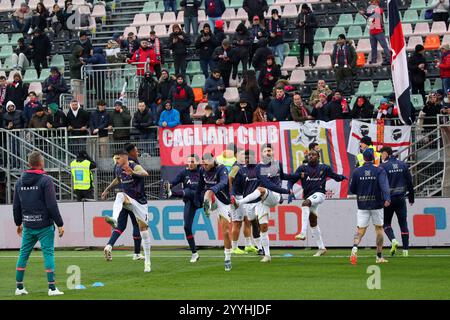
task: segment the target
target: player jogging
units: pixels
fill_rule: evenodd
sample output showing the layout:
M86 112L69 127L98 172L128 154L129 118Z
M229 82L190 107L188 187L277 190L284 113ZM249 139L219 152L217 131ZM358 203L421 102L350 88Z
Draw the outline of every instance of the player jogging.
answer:
M383 206L388 207L390 203L389 185L386 172L383 168L377 167L373 164L374 158L374 153L372 149L368 147L363 153L365 162L362 166L357 168L353 173L350 186L350 191L357 196L358 211L357 212L357 232L354 238L354 244L351 253L350 260L352 264L357 264L357 256L358 246L365 234L371 220L375 227L376 237L376 263L380 263L389 262L382 257L383 237Z
M212 212L218 214L224 240L225 267L225 271L231 271L231 239L229 235L229 223L231 222L230 205L230 200L228 180L228 172L225 166L217 164L212 154L208 153L203 156L203 163L199 173L199 181L196 193L196 201L202 202L205 214L208 218Z
M144 266L144 272L151 272L150 250L151 246L150 239L150 233L148 229L148 215L147 198L145 194L144 183L144 177L149 175L140 165L128 160L128 155L126 151L117 151L114 156L116 162L115 173L116 178L111 183L104 191L101 196L102 200L106 199L108 193L111 189L120 184L122 191L117 193L113 206L113 216L105 218L106 222L110 224L115 230L117 227L117 220L123 208L127 209L133 212L138 222L141 236L143 241L144 255L145 259Z
M262 162L256 166L256 175L261 185L254 191L239 201L234 196L231 201L235 209L239 208L239 206L250 203L258 199L262 199L259 202L256 210L260 227L261 237L261 243L264 250L264 256L260 261L264 263L271 261L270 250L270 244L268 232L268 228L270 209L281 203L282 198L281 194L289 194L290 191L281 187L282 180L287 180L289 177L283 173L282 164L278 161L273 159L273 149L270 143L262 146Z
M302 226L301 233L294 237L299 240L305 240L308 223L309 220L313 237L315 239L319 249L314 256L320 256L326 253L326 249L324 245L320 229L318 225L318 207L325 201L326 195L325 197L326 190L325 189L327 178L331 178L338 182L348 179L344 176L333 172L330 166L319 163L319 153L314 150L310 150L308 154L308 165L301 165L292 176L288 183L288 189L292 189L293 185L300 180L303 188L303 194L304 200L302 203ZM289 204L295 196L291 194L288 199Z
M253 234L256 235L258 247L260 247L259 234L259 227L256 220L255 210L256 204L260 201L256 200L252 203L246 204L232 211L232 253L238 254L253 253L259 253L258 249L252 245L251 231L253 225ZM229 173L230 194L237 199L240 200L245 196L253 192L259 185L256 175L256 165L253 151L245 150L242 149L237 152L237 161ZM244 221L244 230L245 246L244 250L238 249L238 242L240 230L242 225L242 221Z
M142 238L141 239L139 226L135 216L130 210L123 208L119 215L117 219L117 228L114 229L110 238L107 244L104 249L104 253L106 261L112 261L112 249L114 245L118 239L126 229L127 225L128 218L129 216L133 227L133 231L134 249L133 260L143 260L144 256L140 254ZM133 162L139 164L138 158L139 154L137 147L133 144L126 144L125 149L128 154L128 158L129 162ZM116 168L114 168L114 172L116 172Z
M380 151L383 161L380 166L385 169L389 183L390 188L391 204L387 207L384 208L384 231L388 237L392 244L391 249L391 256L395 255L399 243L396 239L391 224L394 213L396 214L401 231L402 245L402 252L403 256L408 256L409 240L409 233L407 221L407 208L405 200L406 191L408 194L408 199L411 206L414 202L414 187L412 182L412 178L407 165L403 162L393 157L393 151L391 147L383 147Z
M174 194L183 198L184 206L184 230L192 255L190 262L195 264L199 259L199 255L197 251L194 236L192 230L193 222L197 209L201 207L200 204L196 201L195 196L200 175L199 172L199 164L200 162L199 157L195 154L191 154L187 159L187 167L176 175L176 176L173 180L169 181L164 185L167 198L169 198L172 194L171 188L179 184L182 184L182 191L178 194Z

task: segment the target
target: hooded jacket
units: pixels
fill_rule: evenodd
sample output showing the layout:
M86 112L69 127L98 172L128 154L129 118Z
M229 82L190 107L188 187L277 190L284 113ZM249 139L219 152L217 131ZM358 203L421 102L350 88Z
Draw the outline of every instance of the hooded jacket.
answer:
M106 64L107 62L102 48L97 47L93 49L93 55L85 60L89 64L90 64L94 65L93 68L96 69L95 65ZM104 68L102 67L101 67L99 68Z
M132 122L132 126L137 129L142 133L149 133L151 129L147 128L154 125L154 117L151 113L149 107L147 106L142 113L138 110L134 113L134 114Z
M213 53L212 57L214 61L215 61L217 65L217 69L221 71L229 71L232 69L234 58L234 53L230 46L227 50L224 49L222 45L216 48ZM225 61L225 60L219 58L220 55L224 55L225 51L230 60Z
M106 110L102 111L101 112L98 108L90 114L90 122L89 127L92 135L93 130L98 129L98 133L97 133L99 137L106 137L108 136L108 132L107 128L111 123L110 115L109 114Z
M132 57L129 61L130 65L132 63L137 63L137 75L140 76L144 76L145 71L144 68L147 61L149 61L149 68L151 72L154 72L154 65L158 63L157 58L155 52L156 51L149 48L144 49L140 46L139 49L135 51Z
M219 79L214 78L212 75L205 80L204 92L209 95L208 96L208 100L213 101L218 101L222 98L223 98L225 91L224 81L223 80L221 76ZM224 89L219 90L218 88L219 86L223 88Z
M129 110L124 106L122 106L123 110L121 113L116 111L112 111L110 115L111 121L113 128L126 127L130 127L131 121L131 116ZM129 139L130 135L130 130L128 129L115 129L113 132L113 138L116 139Z
M187 48L191 43L191 39L190 41L189 35L181 31L178 33L172 32L169 37L169 47L172 51L173 56L182 55L187 55ZM178 39L179 35L183 37L183 39ZM177 38L178 38L176 42L172 42Z
M70 74L70 78L73 79L81 79L81 69L82 65L83 65L79 59L81 56L83 49L80 45L74 47L72 50L72 54L69 60Z
M158 95L158 99L160 99L163 101L165 101L169 99L169 94L171 89L174 85L176 82L175 80L170 77L170 74L168 78L164 80L161 78L160 78L157 89Z
M25 123L25 125L28 125L31 120L32 117L35 113L37 108L42 106L41 102L36 99L37 100L33 102L32 103L30 99L27 104L24 107L24 109L22 113L23 119Z
M253 122L253 114L251 109L251 105L247 103L247 107L243 110L241 109L239 101L235 106L233 110L234 118L234 123L245 124L249 124Z
M60 214L56 200L55 187L50 177L41 170L27 170L22 175L16 184L14 196L13 209L14 221L17 227L23 224L24 227L32 229L41 229L55 224L59 227L63 227L63 221Z
M13 127L10 129L19 129L24 127L24 121L22 113L20 110L16 110L16 108L13 102L9 101L8 101L6 105L6 107L3 114L3 128L8 129L8 125L11 121L13 123ZM9 106L12 106L12 110L9 111Z
M426 66L427 64L424 55L414 52L413 54L408 60L409 77L412 84L416 85L420 85L424 83L426 78L426 74L424 70L418 68L419 64L423 64Z
M357 58L355 49L352 41L346 41L346 43L342 46L335 43L331 57L332 64L334 67L337 63L339 67L344 67L344 65L348 65L347 66L352 68L353 70L356 66L356 60Z
M150 77L145 76L141 82L139 86L138 93L139 100L144 101L147 106L148 106L153 103L157 103L156 102L158 94L157 88L158 90L158 84L156 80L154 79L152 75L148 76Z
M167 123L167 127L172 128L176 126L181 124L180 119L180 115L179 111L173 108L169 110L164 109L161 114L160 116L159 123L158 123L161 128L164 121Z
M259 74L258 83L262 92L271 92L279 78L281 77L281 71L280 66L276 64L272 65L272 68L269 69L266 65L266 63L265 62ZM273 78L273 80L269 80L269 79L270 74Z
M37 36L33 37L32 42L31 40L31 45L33 49L33 58L36 59L42 60L46 59L46 57L50 56L51 50L51 44L49 39L45 33L42 33Z
M314 38L315 30L318 26L318 24L315 15L310 11L306 14L300 12L297 18L296 23L296 28L298 28L298 39L300 44L314 44ZM304 22L303 26L301 28L299 25L300 22Z
M46 102L48 106L51 103L55 103L59 105L59 103L60 95L69 91L69 89L66 83L64 78L58 70L57 76L54 78L50 75L44 82L42 87L42 91L46 94ZM52 89L49 89L50 85Z
M247 28L244 23L240 23L236 29L236 31L233 35L232 39L231 40L232 45L234 46L239 54L240 57L249 55L249 50L252 43L251 39L250 38L250 34ZM242 44L239 42L243 41L243 43Z
M344 112L342 104L342 100L338 101L333 99L331 101L324 106L327 119L327 121L330 121L338 119L346 119L350 117L350 106L347 106L347 112Z
M199 52L199 58L202 60L207 60L211 59L213 53L215 48L220 44L218 43L217 43L215 38L211 31L207 34L205 34L203 30L200 30L200 35L197 39L195 45Z
M373 117L374 110L374 106L367 100L367 98L361 96L356 99L360 98L364 99L364 104L360 108L357 104L357 100L355 103L352 107L351 114L351 118L354 119L369 119Z
M56 112L48 115L48 121L52 126L52 128L56 128L67 127L67 118L63 111L59 109Z
M21 76L19 82L15 83L17 82L10 83L7 87L5 99L4 101L12 101L18 110L23 110L24 108L24 103L28 95L28 88L29 86L22 81L22 77Z
M267 39L263 38L261 39L260 39L258 43L258 47L256 50L252 59L252 64L255 70L259 70L263 67L268 56L273 54L272 50L268 47L267 48L268 43Z

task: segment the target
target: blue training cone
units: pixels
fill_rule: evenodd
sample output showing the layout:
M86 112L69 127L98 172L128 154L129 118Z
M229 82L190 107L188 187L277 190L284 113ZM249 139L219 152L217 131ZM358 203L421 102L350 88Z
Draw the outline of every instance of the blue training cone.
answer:
M286 257L293 257L293 255L289 253L287 253L282 256Z
M94 282L96 283L92 284L92 287L102 287L105 285L101 282Z
M87 288L83 285L76 285L74 289L77 290L82 290Z

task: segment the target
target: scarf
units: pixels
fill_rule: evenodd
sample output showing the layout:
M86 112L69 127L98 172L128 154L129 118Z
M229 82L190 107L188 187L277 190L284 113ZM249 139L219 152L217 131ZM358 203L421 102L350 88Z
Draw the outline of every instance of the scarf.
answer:
M176 88L176 90L174 94L174 100L182 100L186 99L187 93L186 95L186 91L184 87L184 86L177 85Z
M156 39L152 42L150 39L150 43L152 44L152 48L154 49L155 53L156 56L158 61L161 61L161 47L159 38L154 38Z
M348 51L347 44L345 44L341 46L336 50L336 64L340 63L339 62L339 55L343 54L344 56L344 66L348 66Z
M267 67L266 69L266 73L263 83L264 86L269 86L271 81L269 80L269 77L273 76L272 75L272 69L271 67Z
M6 86L4 87L0 87L0 104L3 104L4 101L6 96Z

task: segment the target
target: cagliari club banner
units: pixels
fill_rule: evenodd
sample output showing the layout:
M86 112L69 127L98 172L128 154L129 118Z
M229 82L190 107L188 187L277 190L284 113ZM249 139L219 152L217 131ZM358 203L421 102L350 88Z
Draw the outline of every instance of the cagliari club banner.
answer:
M380 125L349 120L336 120L328 122L319 121L293 122L280 122L258 123L247 125L234 124L226 126L206 125L187 125L164 129L159 131L159 139L161 159L161 174L163 180L170 180L184 167L188 156L194 154L201 156L207 153L211 153L215 156L222 154L228 143L234 143L237 148L249 149L254 151L257 156L257 161L260 161L261 149L265 143L271 143L274 149L275 159L281 161L285 172L292 173L302 164L310 143L315 142L320 145L320 161L330 166L335 172L350 177L355 167L355 156L359 151L359 139L364 135L369 135L379 145L389 142L391 146L399 145L404 146L409 145L410 126L384 126L380 129ZM327 198L346 198L348 194L348 180L339 183L329 179L326 186L327 190ZM301 197L302 190L300 185L296 185L294 189L297 199ZM389 133L385 137L377 140L377 133L382 129Z
M65 224L65 234L61 239L55 234L55 247L104 247L111 235L112 229L105 221L103 217L112 215L113 202L60 203L59 207ZM413 206L408 206L408 223L410 234L410 245L415 246L450 246L450 230L447 225L450 218L450 198L418 198ZM326 247L350 247L353 242L353 238L356 226L356 200L328 199L319 208L319 223ZM152 246L187 246L183 226L183 203L180 199L169 201L150 201L148 209L149 215L149 228L151 235ZM285 203L274 208L271 212L269 222L269 235L272 246L281 247L316 247L315 242L308 228L308 235L305 241L294 240L295 235L299 233L301 229L302 212L300 200L295 200L290 204ZM193 222L193 227L196 243L200 246L223 246L223 236L220 231L217 215L212 215L208 219L204 214L203 209L198 209ZM20 247L21 239L17 234L12 212L12 206L4 205L0 207L0 249L16 249ZM131 221L128 219L128 226L117 242L115 246L133 246L132 229ZM362 246L375 246L374 228L371 226L362 242ZM398 239L400 239L400 230L394 218L393 227ZM241 233L239 244L244 246L244 240ZM385 246L390 244L385 238ZM99 253L100 260L103 254Z

